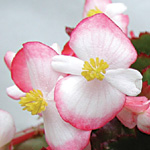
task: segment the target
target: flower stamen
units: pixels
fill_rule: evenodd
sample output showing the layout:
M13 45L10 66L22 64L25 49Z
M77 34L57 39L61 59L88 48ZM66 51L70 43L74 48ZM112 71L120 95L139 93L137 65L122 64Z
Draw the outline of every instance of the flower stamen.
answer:
M90 58L90 62L86 61L84 63L84 67L82 68L83 72L82 70L81 75L85 77L87 80L88 81L90 81L96 78L101 81L104 79L104 75L106 72L105 68L106 70L109 66L106 61L105 63L103 59L99 60L99 59L97 56L95 61L93 58Z
M95 9L90 9L87 14L87 17L90 17L94 15L100 13L104 13L97 8L99 7L95 7Z
M28 93L27 92L25 97L21 97L21 99L19 103L20 104L24 107L23 110L27 110L31 112L32 115L35 115L42 112L43 111L45 111L47 105L48 105L44 98L43 99L43 95L42 92L40 90L36 90L34 89Z

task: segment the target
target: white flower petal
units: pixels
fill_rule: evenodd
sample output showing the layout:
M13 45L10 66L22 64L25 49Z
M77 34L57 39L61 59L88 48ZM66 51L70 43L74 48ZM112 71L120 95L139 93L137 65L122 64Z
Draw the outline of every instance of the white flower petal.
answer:
M62 118L66 121L70 123L74 126L81 129L86 130L96 129L103 126L108 122L115 117L117 113L121 110L124 104L125 100L125 95L109 84L105 81L100 81L96 79L92 81L87 82L87 81L84 77L78 76L74 76L70 75L70 76L64 78L58 81L55 88L54 95L56 103L57 108Z
M61 49L57 43L53 43L50 47L54 49L58 54L61 54Z
M23 97L27 94L23 92L15 85L14 85L12 86L11 86L6 89L7 95L13 99L18 100L21 98L19 97Z
M52 150L75 150L84 149L87 145L89 141L91 131L84 131L76 128L65 122L60 116L56 108L55 103L54 101L49 101L47 106L46 111L43 112L44 124L45 131L46 137L47 142Z
M82 69L84 62L81 60L75 57L70 56L58 55L59 56L55 56L52 58L52 62L51 64L54 70L60 72L68 74L79 75L81 75Z
M109 70L106 72L105 79L109 83L116 88L125 94L130 96L134 96L138 95L141 91L142 87L142 76L139 71L132 69L115 69L113 70Z
M110 18L116 15L118 15L122 13L127 10L127 7L122 3L111 3L109 4L108 4L104 13L110 17Z
M12 117L9 113L0 109L0 147L2 147L8 143L12 140L15 134L16 130L13 118Z

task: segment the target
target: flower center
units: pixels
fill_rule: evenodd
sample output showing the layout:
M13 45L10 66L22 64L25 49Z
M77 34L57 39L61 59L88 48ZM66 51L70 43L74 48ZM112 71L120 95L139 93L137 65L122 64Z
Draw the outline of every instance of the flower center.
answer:
M95 9L90 9L87 14L87 17L90 17L94 15L99 13L103 13L104 12L100 11L96 6Z
M32 115L35 115L42 112L43 111L45 111L47 105L48 105L47 103L43 97L43 95L41 91L39 90L34 90L34 88L32 92L31 90L28 94L27 92L25 97L21 97L21 99L19 103L20 104L24 107L23 110L27 110L31 112Z
M93 58L90 58L90 63L87 61L84 62L84 67L82 68L83 72L82 70L81 75L85 77L87 80L88 81L90 81L96 78L101 81L102 80L104 79L104 74L106 73L105 68L106 70L109 66L106 61L105 63L103 59L99 60L99 59L97 56L95 61Z

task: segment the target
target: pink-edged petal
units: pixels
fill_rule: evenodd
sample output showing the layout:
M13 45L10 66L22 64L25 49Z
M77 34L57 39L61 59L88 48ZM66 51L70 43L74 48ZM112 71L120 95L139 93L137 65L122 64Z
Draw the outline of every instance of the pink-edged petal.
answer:
M4 60L9 70L10 70L12 61L16 54L13 52L9 51L5 54L4 59Z
M108 70L105 76L105 80L108 82L113 86L125 94L130 96L134 96L138 95L141 91L142 87L142 76L139 71L132 69L115 69L113 70Z
M129 17L130 16L126 15L120 14L122 15L117 15L111 18L116 24L117 25L121 28L121 29L126 35L128 32L128 27L129 21Z
M87 18L81 21L73 31L71 35L70 41L69 44L76 54L80 59L89 61L90 58L94 58L98 57L102 59L108 63L110 69L119 68L127 68L135 61L137 57L137 53L135 49L128 38L126 36L121 30L121 29L116 26L106 15L102 14L97 14L95 15Z
M14 85L12 86L11 86L6 89L7 95L13 99L18 100L21 98L19 97L23 97L27 94L23 92L15 85Z
M116 15L123 13L125 10L126 12L127 7L122 3L111 3L109 4L108 4L104 13L110 17L110 18Z
M43 44L39 42L29 42L24 44L23 45L23 50L24 52L27 65L29 71L29 75L31 80L32 86L34 89L38 89L45 93L46 95L52 90L54 86L57 81L57 80L60 75L61 74L56 72L52 69L51 65L52 57L57 55L57 53L51 48L46 45Z
M86 0L85 2L83 14L83 18L87 17L87 14L89 10L94 9L96 8L94 7L96 7L102 11L103 13L105 11L108 4L111 3L111 0Z
M75 57L62 55L57 55L59 56L54 56L52 59L52 64L51 64L54 70L60 72L68 74L81 75L82 70L84 62L81 60Z
M86 131L78 129L65 122L60 116L56 108L55 103L54 101L49 101L45 112L43 112L44 124L44 126L46 137L47 142L51 149L52 150L81 150L85 148L88 144L90 136L91 131Z
M132 111L129 110L125 108L123 108L117 115L117 117L121 122L123 125L131 129L135 127L137 123L137 114L132 112Z
M150 101L148 101L148 100L145 96L131 97L126 96L126 102L124 107L125 107L131 111L135 113L139 113L143 112L148 109L150 105Z
M27 66L26 61L25 55L23 49L21 49L15 56L12 62L11 69L11 75L14 82L19 88L20 89L24 92L30 92L28 91L32 90L32 86L29 74L29 71Z
M13 118L12 117L9 113L5 111L0 109L0 148L7 144L8 143L12 140L15 134L16 130Z
M74 126L81 129L87 130L96 129L103 126L108 122L115 117L115 116L122 108L124 104L125 100L125 95L121 93L121 92L114 88L105 81L99 81L95 79L95 80L88 82L83 77L79 76L73 76L69 76L64 78L58 81L55 88L54 95L56 103L56 105L61 116L64 120L70 123Z
M150 106L145 112L138 115L137 120L137 126L139 130L147 134L150 134Z

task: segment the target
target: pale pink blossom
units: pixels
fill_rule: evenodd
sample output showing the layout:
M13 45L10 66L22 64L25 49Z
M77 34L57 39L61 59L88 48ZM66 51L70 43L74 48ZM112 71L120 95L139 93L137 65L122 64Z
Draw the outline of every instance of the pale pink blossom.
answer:
M141 131L147 134L150 134L150 102L146 97L142 96L140 97L126 97L126 102L123 109L117 114L117 118L121 121L122 124L131 129L135 127L136 126Z
M127 95L134 96L139 94L141 90L142 84L142 75L136 70L129 68L131 64L135 62L137 55L136 51L130 41L122 31L105 15L103 13L97 14L91 17L86 18L79 23L72 33L70 39L69 44L71 48L75 53L77 57L59 55L53 57L52 66L55 70L63 73L70 74L70 75L58 81L55 88L55 92L54 97L58 111L63 119L71 124L76 127L85 130L96 129L103 126L108 122L115 117L117 113L121 110L125 102L125 96ZM106 69L101 69L104 67Z
M13 138L15 134L16 130L15 124L13 119L11 115L7 112L3 110L0 109L0 150L3 149L4 146L10 142Z

